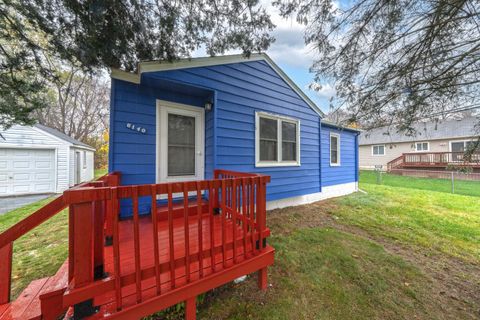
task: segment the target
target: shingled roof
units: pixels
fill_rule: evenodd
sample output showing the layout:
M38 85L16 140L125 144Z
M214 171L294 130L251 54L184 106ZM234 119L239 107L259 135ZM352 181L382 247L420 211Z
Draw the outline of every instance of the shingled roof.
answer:
M73 144L74 145L87 148L92 150L96 150L91 146L90 146L71 137L57 130L47 126L40 124L35 124L34 126L56 137L66 141Z
M413 125L416 132L416 136L408 136L403 133L399 133L395 127L383 127L360 133L359 145L383 144L388 143L415 142L413 141L426 140L451 139L478 136L480 133L476 130L475 125L480 122L480 118L474 117L467 117L460 119L452 119L435 122L419 122Z

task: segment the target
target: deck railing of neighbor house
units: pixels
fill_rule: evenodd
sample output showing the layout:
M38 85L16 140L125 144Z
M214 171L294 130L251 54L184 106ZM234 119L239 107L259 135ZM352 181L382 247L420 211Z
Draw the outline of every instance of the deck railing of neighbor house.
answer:
M107 317L128 319L141 317L183 301L186 301L186 319L195 319L195 299L197 295L248 273L259 271L259 287L265 289L267 285L266 267L273 263L273 250L265 241L270 234L266 224L266 185L271 179L267 176L220 170L216 170L214 179L210 180L127 186L119 186L119 174L105 176L100 181L84 184L67 191L61 196L0 235L0 251L8 266L0 268L1 303L7 306L0 310L0 319L12 319L16 310L15 302L9 303L11 276L12 242L65 208L69 207L69 250L67 262L37 293L40 307L39 313L45 319L55 319L64 312L76 318ZM120 202L130 202L132 209L132 219L119 220ZM151 215L140 215L139 202L149 198L151 209ZM39 315L30 310L32 317L25 313L23 318L33 318Z
M463 166L480 167L480 152L476 151L468 157L464 152L424 152L404 153L400 156L387 164L387 170L389 171L396 168L407 167L446 167L449 165L456 165Z

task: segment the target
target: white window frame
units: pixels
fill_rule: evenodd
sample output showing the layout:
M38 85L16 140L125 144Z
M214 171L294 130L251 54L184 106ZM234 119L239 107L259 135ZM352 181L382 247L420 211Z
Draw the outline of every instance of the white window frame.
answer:
M198 180L203 180L205 169L205 158L204 154L205 146L205 138L204 134L205 122L205 109L194 106L187 105L161 100L157 100L156 117L156 182L159 183ZM194 117L196 122L195 143L195 152L196 158L195 171L195 175L175 176L168 176L168 115L169 113Z
M429 152L430 150L430 143L427 141L420 141L422 142L418 141L420 142L415 142L414 144L414 148L416 152ZM427 145L427 149L425 150L418 150L417 146L418 144L422 144L422 146L425 142Z
M449 143L449 152L452 152L452 143L463 142L464 146L464 150L466 149L467 145L468 142L475 141L474 139L464 139L460 140L450 140Z
M82 158L83 162L83 166L82 164L83 169L86 169L87 167L87 155L86 151L83 151L83 155L82 153L83 159Z
M341 166L341 135L337 133L330 132L329 139L329 145L328 143L329 151L329 158L330 166ZM332 158L331 139L332 137L336 137L337 139L337 163L332 163Z
M387 155L386 154L386 145L384 144L378 144L376 145L372 145L371 150L371 152L372 156L378 157ZM379 146L383 146L384 153L382 154L375 154L374 152L374 148L377 147L381 147Z
M288 117L264 112L256 112L255 115L255 167L276 167L299 166L301 165L300 156L300 120L293 118ZM277 121L277 161L260 161L260 118L265 118L275 120ZM282 158L282 122L287 122L292 123L296 125L296 161L283 161Z

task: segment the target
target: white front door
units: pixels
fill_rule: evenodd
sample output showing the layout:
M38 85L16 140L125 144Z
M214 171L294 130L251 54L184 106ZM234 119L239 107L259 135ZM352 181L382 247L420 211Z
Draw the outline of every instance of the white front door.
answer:
M196 180L202 180L204 177L204 109L202 108L162 101L157 101L157 182L166 182Z

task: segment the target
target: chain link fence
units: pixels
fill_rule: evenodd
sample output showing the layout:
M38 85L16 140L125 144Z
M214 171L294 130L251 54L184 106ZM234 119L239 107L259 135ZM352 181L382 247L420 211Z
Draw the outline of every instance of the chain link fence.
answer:
M480 196L480 173L467 173L451 171L404 169L394 169L388 172L382 170L378 168L374 170L375 177L369 179L371 183L381 184L393 186L401 186L406 187L433 190L431 191L449 192L459 194Z

